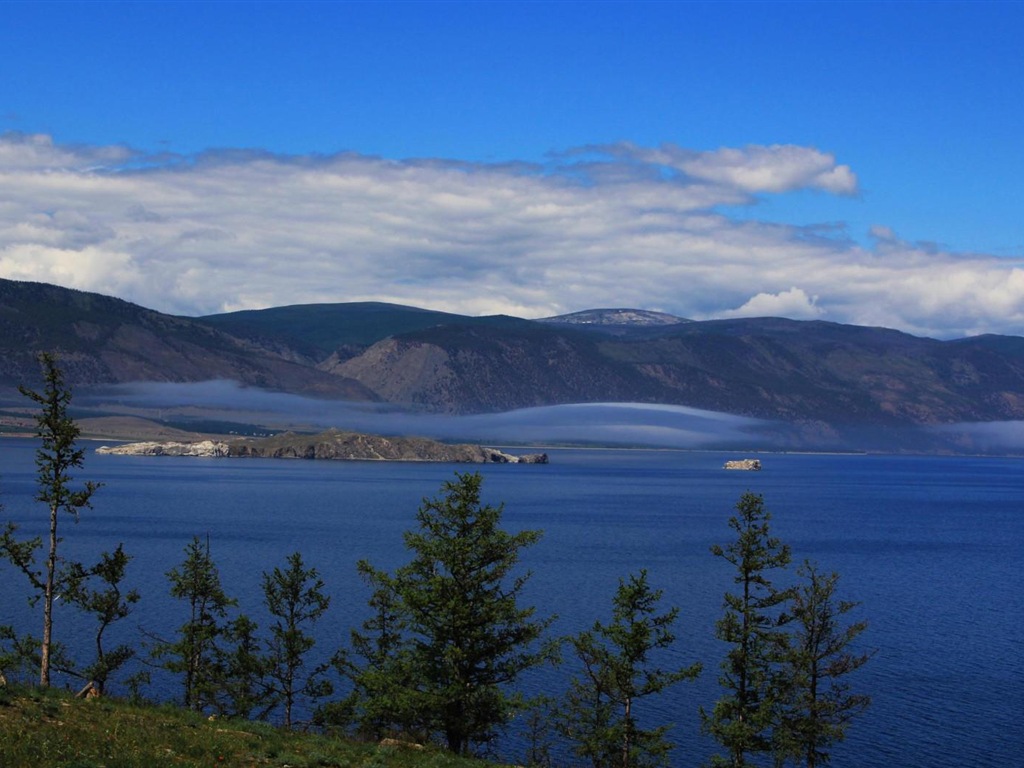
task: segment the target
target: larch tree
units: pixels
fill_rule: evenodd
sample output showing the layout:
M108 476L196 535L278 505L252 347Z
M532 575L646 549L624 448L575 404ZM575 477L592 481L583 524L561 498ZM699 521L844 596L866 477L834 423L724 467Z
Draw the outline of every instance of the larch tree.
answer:
M214 706L223 667L218 641L223 638L229 626L227 611L237 602L228 597L221 586L219 572L211 555L209 541L204 542L197 536L185 547L185 558L180 565L170 570L167 575L171 584L170 595L188 605L188 619L179 627L177 640L158 642L153 652L154 657L169 671L182 675L184 707L199 711L208 706Z
M844 624L844 617L857 607L858 603L837 599L839 576L836 572L824 573L812 562L806 560L796 573L802 580L790 595L789 612L791 616L789 642L782 666L782 678L787 684L781 717L774 740L778 764L790 758L810 768L830 763L830 748L845 737L846 728L851 720L870 705L870 696L852 692L846 676L862 667L871 657L871 652L855 650L856 641L868 626L865 620Z
M352 691L345 700L327 705L320 711L326 722L333 725L354 725L357 735L377 741L390 735L418 738L414 713L406 704L405 692L415 690L415 681L404 650L405 622L395 587L389 575L376 570L367 561L360 561L357 566L359 573L372 589L369 605L371 612L359 628L351 630L350 649L338 650L331 662L341 675L352 682Z
M122 586L127 566L132 558L123 551L123 547L120 543L113 553L104 552L97 564L87 569L78 563L72 563L65 578L67 600L83 611L93 615L97 621L94 638L95 654L94 660L81 675L93 684L97 693L101 695L105 692L107 682L111 675L135 656L135 649L125 643L110 649L105 644L105 635L110 626L130 615L133 605L141 599L138 591L133 589L123 591ZM89 582L100 582L98 587L91 586Z
M36 552L44 545L41 537L18 541L17 527L9 522L0 536L0 553L26 575L35 593L33 604L41 598L43 605L42 637L39 643L39 682L42 687L49 687L53 649L53 609L58 590L59 536L58 532L61 513L69 514L77 522L80 510L91 507L91 497L100 485L89 481L78 487L74 487L72 471L84 465L84 451L75 445L81 430L68 413L72 395L54 355L42 352L39 357L45 385L40 393L21 385L20 392L40 406L37 421L36 435L42 442L36 453L37 482L38 490L35 499L45 505L49 514L48 537L45 563L41 570L36 564Z
M726 754L712 756L712 765L744 768L753 755L772 752L772 735L781 704L784 686L778 669L786 650L784 605L791 595L791 591L777 589L772 582L773 572L786 567L791 561L790 549L769 533L770 516L760 495L745 492L736 504L737 514L729 519L729 526L736 534L735 540L724 546L712 545L711 552L734 567L736 591L724 594L724 615L716 624L716 637L729 645L719 679L724 692L710 713L701 710L702 726L725 750Z
M246 615L240 614L221 627L210 655L209 667L209 680L216 681L214 685L204 686L208 692L207 703L219 716L246 719L266 719L276 703L273 697L268 697L266 678L270 666L258 634L258 625Z
M481 503L482 476L478 473L456 474L456 480L444 483L441 497L424 500L417 514L418 528L403 536L413 559L390 576L367 565L362 569L375 583L393 589L393 604L401 616L403 638L386 669L398 671L394 683L401 686L402 718L424 732L441 737L451 752L468 755L474 745L487 744L523 705L522 697L509 689L521 673L544 662L551 654L539 641L550 620L535 618L535 609L518 604L529 574L514 575L521 551L539 541L540 531L507 532L500 527L503 508ZM387 684L377 690L396 692Z
M592 628L573 637L569 641L582 667L582 673L573 679L557 723L558 731L574 743L574 753L589 760L595 768L635 768L666 765L673 745L666 737L670 725L641 729L637 710L640 700L659 694L680 681L696 679L702 669L699 663L668 671L655 665L654 654L669 647L676 641L672 629L680 611L674 607L659 613L658 605L663 593L650 587L645 569L620 582L613 599L612 623L595 622Z
M268 653L267 692L284 707L284 727L292 728L294 706L301 697L314 701L333 692L333 687L324 675L329 665L321 664L309 667L307 657L315 645L315 639L308 631L323 615L329 607L330 599L324 592L325 586L316 569L306 567L300 554L296 552L287 557L287 569L274 568L271 572L263 574L262 587L265 605L273 618L267 643Z

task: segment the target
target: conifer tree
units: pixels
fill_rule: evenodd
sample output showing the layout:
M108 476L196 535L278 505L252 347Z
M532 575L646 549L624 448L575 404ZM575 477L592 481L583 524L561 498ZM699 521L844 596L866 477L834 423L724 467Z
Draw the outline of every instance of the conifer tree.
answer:
M314 701L333 692L333 687L324 677L328 664L316 665L303 675L308 655L315 645L315 639L306 631L319 620L329 607L330 599L324 592L325 585L315 568L306 568L300 554L296 552L287 557L287 569L274 568L272 572L263 574L262 588L267 609L274 618L268 642L267 693L284 706L284 724L286 728L292 728L294 704L301 697Z
M219 715L231 718L254 719L265 719L277 703L273 697L268 697L266 679L269 669L269 661L263 654L261 641L257 634L258 624L242 613L223 626L219 638L211 653L210 678L216 684L208 686L209 694L208 703Z
M0 689L10 682L37 669L38 665L38 639L30 636L19 636L11 625L0 625Z
M198 711L213 704L220 680L217 643L223 636L228 625L227 609L237 603L222 590L218 570L211 556L209 541L203 543L197 535L185 548L185 558L180 565L170 570L167 575L171 585L171 596L187 603L189 613L186 622L178 629L178 640L159 642L153 653L166 669L182 675L184 706Z
M727 755L713 755L712 765L744 768L752 755L769 753L772 749L772 732L777 719L784 687L777 668L786 650L782 606L790 596L790 591L776 589L771 580L772 572L786 567L791 560L790 549L768 533L770 516L760 495L745 492L736 504L737 514L729 519L729 526L736 534L736 540L724 546L712 545L711 552L735 568L734 582L738 589L724 595L724 614L716 625L716 636L730 646L721 668L720 683L725 692L710 713L701 710L703 728L725 749Z
M389 735L397 735L417 739L415 714L407 705L406 691L415 691L415 683L404 648L405 625L396 589L389 575L376 570L365 560L357 564L358 572L372 589L369 605L371 613L359 630L351 630L351 650L340 650L331 661L336 669L353 684L351 694L344 700L324 707L321 714L332 724L354 725L358 735L377 741Z
M385 669L396 676L378 691L389 691L401 685L400 710L407 723L442 738L452 752L468 755L473 745L488 743L523 705L522 698L509 689L521 673L551 657L549 651L536 645L551 620L537 620L534 609L520 607L518 600L529 575L513 576L522 549L540 540L540 531L507 532L500 528L502 508L480 503L481 474L456 474L456 479L443 484L441 497L424 501L417 514L418 529L404 535L413 559L390 576L367 565L365 571L375 583L393 589L394 605L402 618L403 639Z
M651 589L645 569L620 582L613 599L612 623L606 625L596 621L592 628L569 639L582 667L582 675L573 679L563 708L557 720L559 732L574 742L574 753L589 760L595 768L635 768L666 765L672 744L666 737L669 726L641 729L637 711L638 700L662 693L675 683L696 678L702 668L699 663L669 671L655 666L653 654L672 645L675 640L671 628L678 616L678 607L657 614L662 591Z
M85 612L95 615L97 623L94 639L95 647L95 660L83 671L83 676L92 682L97 692L102 695L111 675L135 656L135 649L125 643L111 649L107 649L104 644L105 633L115 623L125 618L130 614L132 606L140 600L138 590L121 591L127 565L132 558L123 551L123 544L119 544L113 553L103 552L99 563L87 569L78 563L72 563L65 578L67 599ZM94 588L88 584L93 580L99 580L100 588Z
M781 717L774 741L779 763L790 757L810 768L829 763L831 746L843 739L848 723L870 704L869 696L851 693L847 676L861 667L870 659L871 653L856 653L852 646L868 625L862 620L843 626L843 617L857 607L857 603L840 600L836 597L839 575L834 572L827 574L820 571L816 564L806 560L796 573L803 579L792 593L789 609L792 627L782 669L782 679L788 683Z
M40 536L20 542L16 537L17 527L9 522L0 536L0 553L27 576L36 594L32 600L33 604L41 598L43 605L43 626L39 649L40 686L50 686L51 661L55 645L53 638L53 608L58 589L58 546L61 540L58 534L60 512L70 514L77 523L80 509L91 507L91 497L100 485L89 481L77 488L73 487L72 470L83 467L84 451L75 446L81 430L67 412L73 395L54 356L43 352L39 357L44 379L43 392L37 392L22 386L19 391L40 406L36 435L43 441L36 454L38 492L35 498L47 507L49 515L48 543L45 563L40 571L35 562L36 552L43 544Z

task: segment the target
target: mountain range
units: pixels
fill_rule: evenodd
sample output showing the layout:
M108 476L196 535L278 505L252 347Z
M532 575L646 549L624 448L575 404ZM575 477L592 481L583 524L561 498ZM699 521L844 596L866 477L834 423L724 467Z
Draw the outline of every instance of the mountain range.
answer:
M501 316L473 317L384 303L310 304L195 317L170 316L112 297L45 284L0 280L0 385L32 384L38 380L37 351L56 351L70 384L80 386L133 382L195 382L222 378L269 390L340 400L386 403L435 413L474 414L569 403L624 402L671 404L826 429L915 426L1024 419L1024 337L986 335L945 341L918 337L890 329L772 318L696 321L635 309L599 309L539 320Z

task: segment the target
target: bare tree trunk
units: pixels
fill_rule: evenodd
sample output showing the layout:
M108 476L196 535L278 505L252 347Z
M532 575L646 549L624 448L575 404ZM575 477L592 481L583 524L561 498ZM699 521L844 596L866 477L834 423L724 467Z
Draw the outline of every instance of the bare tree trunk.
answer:
M52 611L53 607L57 544L57 517L58 509L55 505L50 508L50 532L44 597L43 620L43 633L41 645L40 678L40 686L46 688L50 686L50 664L52 629Z
M625 700L624 715L624 735L622 757L622 768L630 768L631 732L631 697L627 696Z
M292 681L292 675L288 673L285 685L285 728L290 731L292 727L292 712L294 696Z

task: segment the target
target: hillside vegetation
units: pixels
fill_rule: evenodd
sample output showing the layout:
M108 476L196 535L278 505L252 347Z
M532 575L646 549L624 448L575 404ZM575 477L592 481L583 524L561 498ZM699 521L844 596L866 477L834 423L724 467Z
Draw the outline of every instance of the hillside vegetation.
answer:
M485 762L463 758L436 748L362 743L326 735L297 733L250 721L213 719L173 706L135 704L110 698L84 700L74 698L69 692L57 690L0 688L0 764L5 768L205 768L222 765L226 768L279 767L398 768L480 768Z

